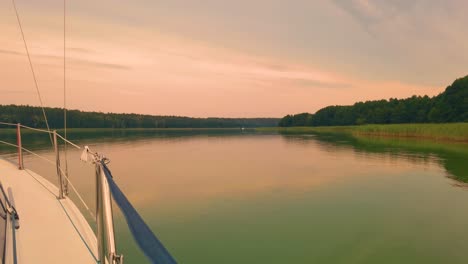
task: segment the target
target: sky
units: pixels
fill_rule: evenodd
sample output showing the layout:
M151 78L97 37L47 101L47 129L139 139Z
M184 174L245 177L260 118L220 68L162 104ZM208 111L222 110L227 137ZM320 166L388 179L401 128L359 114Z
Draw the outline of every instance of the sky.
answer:
M230 1L208 0L127 0L73 1L67 0L66 61L67 108L93 111L203 117L275 117L304 112L312 112L329 105L344 105L367 100L409 97L413 95L438 95L457 78L467 75L468 55L468 1L407 0L244 0ZM18 10L43 101L45 106L60 107L64 106L63 43L63 0L15 0ZM13 7L11 1L1 1L0 9L0 104L19 104L40 105Z

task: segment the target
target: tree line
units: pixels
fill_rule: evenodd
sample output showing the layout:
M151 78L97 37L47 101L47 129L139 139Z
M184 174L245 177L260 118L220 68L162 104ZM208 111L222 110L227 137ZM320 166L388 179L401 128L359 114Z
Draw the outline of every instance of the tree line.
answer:
M135 114L125 114L94 112L88 112L76 110L67 110L67 127L72 128L238 128L266 127L277 126L279 118L197 118L178 116L159 116ZM0 105L0 122L17 123L36 128L45 128L46 124L40 107L25 105ZM64 122L63 108L45 108L50 128L63 128Z
M359 102L349 106L329 106L318 110L315 114L303 113L292 115L288 115L282 118L279 123L280 127L301 126L333 126L375 124L410 123L436 123L459 122L468 122L468 76L455 80L452 85L448 86L444 92L434 97L424 96L414 96L404 99L395 99Z

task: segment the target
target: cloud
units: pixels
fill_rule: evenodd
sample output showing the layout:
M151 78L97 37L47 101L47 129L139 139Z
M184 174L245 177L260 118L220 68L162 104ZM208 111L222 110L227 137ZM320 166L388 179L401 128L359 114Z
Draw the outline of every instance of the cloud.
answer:
M405 15L411 12L414 6L418 4L418 0L412 1L401 0L391 1L375 0L377 1L363 0L334 0L333 2L341 9L348 13L363 29L373 36L379 35L379 30L381 26L390 22L399 20L398 17L407 16Z
M466 27L463 22L467 21L466 17L463 11L468 7L468 2L464 1L448 1L426 0L428 1L416 0L411 1L403 0L395 0L391 1L381 0L333 0L336 6L350 15L356 22L373 35L382 36L388 36L391 38L400 37L400 39L410 38L411 40L418 39L425 41L427 37L440 42L438 37L446 33L452 29L458 29L462 33Z
M127 70L131 69L131 67L126 65L114 63L110 63L95 61L81 59L73 58L72 59L68 59L68 63L72 65L79 65L96 67L100 68L111 69L123 70Z
M101 61L86 59L77 58L76 56L70 57L72 56L67 56L67 60L68 66L74 66L78 65L85 66L89 66L97 68L113 69L122 70L128 70L132 68L130 66L116 63L103 62ZM47 63L43 63L39 60L37 63L44 65L51 66L58 66L62 67L63 57L57 55L35 54L31 54L31 56L36 58L45 59L60 60L60 65L56 64ZM0 53L5 54L21 56L26 56L26 53L13 50L0 49ZM88 49L73 48L69 49L76 52L85 53L92 53L92 51Z
M211 13L205 8L200 8L209 22L221 20L215 33L209 30L211 23L202 23L190 15L197 10L177 8L173 10L187 12L186 20L177 20L178 16L166 10L167 22L160 16L139 14L145 22L140 25L126 24L119 16L110 21L97 17L77 16L69 33L68 65L71 69L67 74L71 101L75 108L92 110L199 116L280 116L285 113L312 111L330 104L349 104L361 100L411 96L415 94L433 94L459 74L452 69L464 70L467 55L459 51L466 50L465 20L456 10L467 10L459 7L441 8L442 4L429 0L422 5L420 1L346 0L335 0L322 2L306 1L278 5L276 10L263 9L264 5L257 3L237 2L242 12L249 6L245 21L233 15L232 25L222 25L227 18L222 14L233 13L220 3L218 12ZM60 90L63 83L62 58L62 28L56 23L54 16L36 12L27 33L39 82L46 92ZM23 78L26 65L21 55L21 43L15 27L0 36L3 41L0 61L4 74L5 88L30 86L29 78ZM25 96L10 96L0 98L4 102L27 101ZM51 104L60 105L62 97L51 92L47 98ZM171 21L183 24L181 28L168 26ZM101 98L110 94L110 100L102 102ZM196 21L188 26L185 21ZM250 34L234 34L238 31Z
M353 84L349 83L341 82L329 82L327 83L316 81L304 79L297 79L293 81L294 84L305 87L310 88L324 88L339 89L354 88Z
M4 54L17 55L25 55L25 53L23 53L16 51L12 50L8 50L0 49L0 53Z
M96 52L90 49L83 48L77 47L67 47L67 51L71 51L79 53L84 53L88 54L90 53L94 53Z
M1 90L1 92L3 95L8 94L23 94L30 93L30 91L22 90Z

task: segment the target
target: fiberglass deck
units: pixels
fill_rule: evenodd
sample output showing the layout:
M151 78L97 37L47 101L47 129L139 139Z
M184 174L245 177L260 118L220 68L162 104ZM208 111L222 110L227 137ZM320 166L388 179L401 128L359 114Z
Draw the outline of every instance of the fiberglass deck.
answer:
M97 253L96 237L86 220L72 201L68 198L61 200L57 200L58 189L42 177L29 170L18 170L15 165L5 160L0 159L0 179L6 191L11 189L15 206L20 218L20 228L16 231L18 263L45 263L49 264L60 263L74 263L78 264L97 263L95 257Z

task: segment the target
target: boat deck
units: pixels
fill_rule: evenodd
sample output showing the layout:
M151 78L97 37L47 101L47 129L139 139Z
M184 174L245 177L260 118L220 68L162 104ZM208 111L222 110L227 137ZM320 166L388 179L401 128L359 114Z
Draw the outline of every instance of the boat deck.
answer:
M97 243L95 235L85 218L71 200L67 198L61 200L57 199L58 193L58 188L42 177L29 170L20 170L13 164L0 158L0 179L10 199L18 212L20 220L20 227L16 233L16 240L18 263L45 263L49 264L58 263L81 264L98 263L95 257L97 253Z

